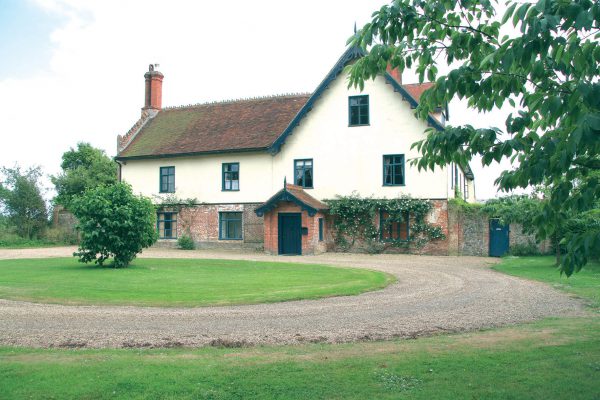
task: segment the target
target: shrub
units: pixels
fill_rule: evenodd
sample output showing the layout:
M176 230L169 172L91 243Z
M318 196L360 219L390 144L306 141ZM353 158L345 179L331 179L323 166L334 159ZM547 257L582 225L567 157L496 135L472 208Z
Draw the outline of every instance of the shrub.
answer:
M77 227L81 234L81 241L78 251L74 255L79 257L79 261L86 263L93 261L101 266L108 258L113 257L115 267L126 267L142 249L151 246L157 239L155 210L151 201L146 197L133 195L130 185L123 183L119 183L109 186L102 186L86 191L84 195L73 199L71 209L79 221Z
M195 244L191 236L187 234L184 234L178 239L177 243L179 248L185 250L194 250L195 248Z
M526 243L521 243L515 244L510 246L509 254L515 256L531 256L540 255L540 251L536 243L530 240Z
M54 227L46 230L46 231L43 239L49 243L57 244L74 245L79 243L77 232L72 229L66 227L62 227L54 228Z

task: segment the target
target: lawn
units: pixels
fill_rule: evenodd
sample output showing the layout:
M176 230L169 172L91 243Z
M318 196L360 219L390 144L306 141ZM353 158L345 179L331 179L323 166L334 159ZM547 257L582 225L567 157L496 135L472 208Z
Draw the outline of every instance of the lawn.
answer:
M317 344L239 348L80 350L0 348L0 398L125 399L366 399L600 399L600 317L592 313L585 318L552 318L528 324L465 334L443 335L419 339L332 345ZM516 269L518 274L532 278L537 273L540 280L553 281L558 273L542 258L506 258L497 269ZM577 292L581 296L600 290L600 285L593 275L576 274L569 281L571 286L592 288L591 292Z
M580 272L576 273L569 277L561 275L555 264L555 257L506 257L498 264L493 268L501 272L525 278L546 282L559 289L566 291L584 299L588 300L590 305L596 308L600 308L600 263L596 262L588 263Z
M384 342L368 342L338 345L314 345L244 348L82 350L0 348L0 399L48 398L71 399L375 399L598 399L600 395L600 319L573 319L547 320L533 324L476 333Z
M390 275L370 270L292 263L186 259L136 259L129 268L121 269L80 264L73 258L50 258L46 259L0 260L0 298L50 303L161 306L196 306L246 304L317 298L338 295L352 295L384 287L395 279Z

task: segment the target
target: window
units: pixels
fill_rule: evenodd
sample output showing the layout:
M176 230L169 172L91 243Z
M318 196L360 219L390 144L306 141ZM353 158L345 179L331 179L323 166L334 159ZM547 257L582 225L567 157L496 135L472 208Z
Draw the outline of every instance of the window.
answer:
M175 193L175 166L170 167L160 167L160 193Z
M157 227L160 239L177 239L177 213L171 212L158 212L157 215Z
M469 186L468 181L465 177L464 186L464 198L466 201L469 197Z
M380 211L380 234L381 240L386 241L409 241L409 214L407 211L402 213L401 221L395 221L391 220L389 214L384 211Z
M383 186L396 186L405 185L405 174L404 159L404 155L383 155Z
M354 126L369 125L369 95L364 95L360 96L349 96L349 126Z
M306 188L313 188L313 159L304 159L302 160L295 160L294 163L295 172L294 173L295 179L294 181L296 185Z
M219 232L219 240L242 240L242 212L220 212L219 215L220 219Z
M239 163L222 163L222 191L239 191Z
M319 218L318 221L319 237L319 241L323 241L324 239L324 222L323 218Z

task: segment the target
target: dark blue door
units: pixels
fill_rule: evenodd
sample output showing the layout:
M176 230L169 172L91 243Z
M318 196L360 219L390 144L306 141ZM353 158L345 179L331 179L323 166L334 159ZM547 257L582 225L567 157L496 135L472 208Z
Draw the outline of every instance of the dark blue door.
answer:
M489 255L493 257L500 257L504 255L508 252L509 248L509 225L502 225L498 219L491 219L489 223Z
M302 238L301 215L300 213L280 213L278 216L278 228L279 250L279 255L301 255L301 242Z

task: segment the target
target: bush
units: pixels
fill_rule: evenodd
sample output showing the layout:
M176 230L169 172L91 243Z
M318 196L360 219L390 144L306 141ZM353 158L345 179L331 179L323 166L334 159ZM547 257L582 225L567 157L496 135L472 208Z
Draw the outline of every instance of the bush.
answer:
M184 234L178 239L177 243L179 248L185 250L194 250L195 248L195 244L191 236L186 234Z
M520 243L510 246L509 254L513 256L531 256L540 255L539 249L536 243L532 241L528 241L527 243Z
M73 230L66 227L59 227L57 228L50 228L46 231L43 239L49 243L70 245L74 245L79 243L77 232Z
M108 258L113 257L115 267L126 267L136 256L139 252L155 243L158 235L155 228L156 218L154 206L147 197L133 195L130 185L123 183L118 183L110 186L103 186L86 191L84 195L75 197L71 205L71 210L78 219L77 229L81 232L81 241L78 251L74 255L79 257L79 261L86 263L93 261L101 266Z

